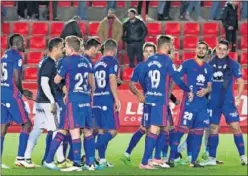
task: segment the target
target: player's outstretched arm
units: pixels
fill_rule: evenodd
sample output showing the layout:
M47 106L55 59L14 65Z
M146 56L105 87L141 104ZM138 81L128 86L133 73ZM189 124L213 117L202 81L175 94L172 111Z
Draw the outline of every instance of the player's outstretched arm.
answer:
M136 84L135 82L131 81L129 83L129 88L132 93L137 96L137 97L139 101L139 102L144 103L145 99L145 98L142 92L137 89Z
M117 90L117 86L116 75L114 74L110 74L110 78L109 76L110 82L110 88L115 100L115 111L119 111L120 107L120 104L118 95Z
M240 101L242 93L244 89L244 85L245 85L243 78L238 78L237 81L238 87L238 91L235 101L235 105L238 106L240 105Z

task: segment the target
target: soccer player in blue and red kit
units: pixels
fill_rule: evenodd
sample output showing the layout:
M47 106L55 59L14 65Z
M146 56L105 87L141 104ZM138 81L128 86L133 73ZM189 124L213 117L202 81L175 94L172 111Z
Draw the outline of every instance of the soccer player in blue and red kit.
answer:
M61 169L61 171L81 171L81 147L80 128L84 129L83 133L85 138L85 146L87 159L86 163L90 170L94 170L94 158L95 144L91 129L92 125L91 109L90 104L90 84L92 84L92 69L88 61L84 57L80 56L79 52L80 48L80 39L75 36L68 36L65 40L65 48L67 57L62 61L62 65L55 78L55 83L60 83L62 79L66 79L66 86L67 92L65 100L66 104L66 109L64 121L60 123L60 128L67 129L70 133L72 138L73 158L73 166L65 169ZM65 137L65 135L61 133L60 136Z
M141 78L145 83L147 90L145 96L145 104L148 105L148 113L146 114L145 123L150 126L149 131L146 136L145 145L145 150L142 161L140 165L140 169L155 169L155 167L147 162L151 156L155 146L160 145L162 151L164 144L161 139L165 139L163 133L160 133L160 130L165 130L167 125L169 93L169 85L170 77L184 90L188 92L190 97L193 96L189 89L180 78L176 69L173 65L172 61L168 55L173 49L173 38L167 35L163 35L158 38L158 51L160 52L152 56L148 59L144 66ZM160 150L159 156L161 154ZM163 166L160 164L161 168Z
M117 42L111 39L109 39L104 42L104 50L103 57L94 65L94 69L95 85L96 83L93 99L93 114L96 122L96 126L99 130L98 131L98 137L96 147L98 149L100 160L100 165L107 167L113 167L113 165L105 159L105 155L107 148L109 142L117 135L117 131L119 127L119 119L118 115L120 104L119 98L117 92L117 77L119 69L119 64L116 58L117 50Z
M7 132L8 127L12 121L13 122L22 125L22 130L19 137L19 143L18 152L15 164L22 167L22 162L25 162L24 158L24 154L26 149L27 143L32 126L32 124L30 120L27 112L26 112L24 103L22 99L22 95L29 99L33 99L33 93L29 91L22 88L22 64L23 62L21 54L19 52L25 52L24 45L24 38L19 34L13 34L9 39L10 49L6 51L1 60L1 120L1 158L3 153L4 138ZM9 168L1 162L1 168Z
M208 45L202 41L197 44L196 53L196 57L193 59L186 60L178 70L180 74L180 76L184 78L191 90L193 91L194 99L188 98L184 95L181 107L181 111L179 117L179 121L176 127L177 130L173 137L172 141L170 157L170 165L173 166L175 157L177 153L177 149L181 139L184 134L189 132L187 149L192 153L191 167L203 167L196 161L200 151L202 139L204 128L208 127L209 123L209 116L207 110L207 105L208 101L206 95L211 92L212 78L212 67L203 60L207 54L208 50Z
M219 127L222 114L224 115L226 121L230 126L234 135L234 141L236 145L240 158L242 165L247 165L247 158L245 152L244 142L240 125L240 120L237 108L235 107L239 106L242 93L244 89L244 81L242 77L241 69L239 64L228 56L229 48L229 42L225 40L220 40L216 47L216 55L209 63L213 69L213 89L210 95L210 101L208 106L210 115L210 135L208 139L208 148L209 156L207 161L203 162L203 165L212 165L212 166L217 164L216 159L216 154L219 141ZM238 85L238 89L237 96L234 98L233 90L234 80L236 79Z

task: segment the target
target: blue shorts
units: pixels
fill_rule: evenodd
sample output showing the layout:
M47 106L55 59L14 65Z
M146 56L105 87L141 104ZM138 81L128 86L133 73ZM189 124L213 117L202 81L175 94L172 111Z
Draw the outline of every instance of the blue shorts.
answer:
M208 128L209 126L209 115L207 109L204 108L200 109L199 108L197 109L191 108L186 106L180 114L179 119L179 125L182 126L186 126L186 127L195 129L200 128Z
M8 100L3 100L2 98L1 105L1 124L6 124L12 122L14 122L18 124L25 124L25 123L30 121L28 114L25 108L24 101L20 98L19 97L17 98L10 97Z
M239 114L237 109L235 105L233 104L230 104L226 105L222 106L224 107L216 108L210 108L208 109L210 118L210 124L220 125L221 115L223 114L225 118L227 124L229 124L235 122L240 122Z
M97 128L105 130L115 130L119 129L120 125L119 118L119 114L116 112L114 112L114 102L112 101L104 101L106 102L100 101L94 101L93 110L93 115L95 120L95 124Z
M64 116L60 122L59 128L62 129L66 129L85 128L92 128L92 114L91 110L90 103L74 102L67 102L65 106L65 111Z
M167 119L168 121L168 106L164 105L160 105L158 104L154 106L149 104L147 104L147 109L148 107L147 112L148 110L147 116L148 120L146 122L146 126L148 126L148 127L152 125L157 126L167 126L168 122Z
M150 126L150 124L148 120L149 120L148 115L150 114L149 110L150 110L147 104L144 104L143 107L143 115L141 121L141 126L146 127L144 128L149 128Z

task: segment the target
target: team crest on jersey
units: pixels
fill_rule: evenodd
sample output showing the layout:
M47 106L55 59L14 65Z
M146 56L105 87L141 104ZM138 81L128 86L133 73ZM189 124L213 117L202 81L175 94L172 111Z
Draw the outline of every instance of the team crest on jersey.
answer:
M237 117L238 116L238 112L236 111L229 114L231 117Z
M18 62L18 66L21 67L22 65L22 59L19 59Z
M205 74L207 74L207 69L205 67L204 70Z
M7 58L8 56L9 55L5 54L1 57L3 58Z
M118 68L118 66L116 64L114 67L115 72L117 72Z
M206 80L205 76L203 74L199 74L196 79L197 81L197 83L195 84L200 85L204 85L204 84Z
M223 67L223 69L226 69L227 67L226 63Z
M183 66L181 64L177 70L179 72L182 70ZM173 63L173 65L174 65L174 64Z

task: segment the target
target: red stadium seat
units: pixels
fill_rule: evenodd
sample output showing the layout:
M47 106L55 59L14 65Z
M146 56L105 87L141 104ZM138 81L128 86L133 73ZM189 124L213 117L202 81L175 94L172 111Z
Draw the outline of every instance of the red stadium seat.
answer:
M6 7L11 7L15 6L16 2L14 1L1 1L1 5L2 5Z
M123 71L123 81L130 81L132 74L134 69L132 68L124 68Z
M51 35L58 35L58 37L61 33L63 29L64 25L64 23L58 22L53 22L51 25Z
M147 23L148 32L148 36L151 35L160 35L162 31L162 26L160 22L150 22L152 23Z
M247 39L248 41L248 36L241 36L241 49L246 49L246 51L248 47L248 43Z
M124 57L123 62L124 63L120 62L122 64L126 64L124 65L129 64L129 58L127 54L128 53L125 53L123 59Z
M212 7L212 2L210 1L204 1L203 3L204 7Z
M124 8L126 4L125 5L125 1L117 1L117 7L122 8Z
M61 7L70 7L72 2L70 1L58 1L58 6Z
M248 80L248 68L242 68L242 72L243 78L244 80Z
M184 35L199 35L200 33L200 25L199 23L191 22L186 22L186 24L185 22L183 26L184 30Z
M22 35L28 35L29 33L29 23L23 22L16 22L12 25L14 25L13 28L13 33L18 33Z
M216 47L218 40L219 39L215 36L204 36L203 38L203 42L204 40L208 45L208 46L212 48L212 49Z
M99 24L99 22L89 22L89 35L92 36L97 36L97 32Z
M152 2L151 0L149 6L152 7L158 7L158 1L157 0L153 0Z
M32 36L30 39L30 49L45 49L46 47L46 38L43 36Z
M4 35L5 36L1 36L1 49L7 49L8 45L8 37Z
M92 7L106 7L107 6L107 2L105 1L92 1Z
M138 5L138 1L131 1L131 7L137 7Z
M195 49L197 45L198 41L199 41L197 36L185 36L183 40L183 48L184 50L191 49Z
M37 82L33 82L27 81L28 82L24 81L22 83L24 89L26 89L37 90L38 86L37 87Z
M181 2L179 1L171 1L171 7L181 7Z
M219 34L219 24L214 22L207 22L203 24L203 35L211 35L218 36Z
M35 22L36 23L32 23L32 34L35 35L47 35L48 33L48 25L47 23Z
M248 53L247 52L243 52L241 53L240 64L245 65L247 65L248 63Z
M27 80L37 80L37 73L38 69L33 67L29 67L25 69L24 74L24 79Z
M248 32L248 23L247 22L245 23L241 23L240 28L240 32L241 36L247 36L248 34L247 30Z
M229 54L230 58L232 58L234 60L238 61L238 53L236 52L230 52Z
M82 22L80 24L80 28L82 33L85 34L87 33L87 24Z
M73 7L78 7L79 3L79 1L73 1Z
M176 22L166 22L165 25L165 34L167 35L180 36L180 30L181 28L180 23Z
M180 50L181 46L180 48L180 38L179 37L175 37L174 40L175 49L178 50Z
M2 30L3 34L10 34L10 23L2 23Z
M173 62L174 63L178 65L181 64L181 61L179 57L179 53L177 52L174 53L174 58L172 58Z
M27 64L38 64L43 57L44 56L43 52L28 52L27 57Z
M146 37L145 40L145 42L151 42L155 44L156 46L157 44L157 38L155 37Z
M196 52L190 51L186 51L184 52L183 53L182 60L185 60L183 61L194 58L196 54L194 53Z
M94 64L95 63L102 57L102 54L99 52L100 53L97 53L96 57L92 60Z

